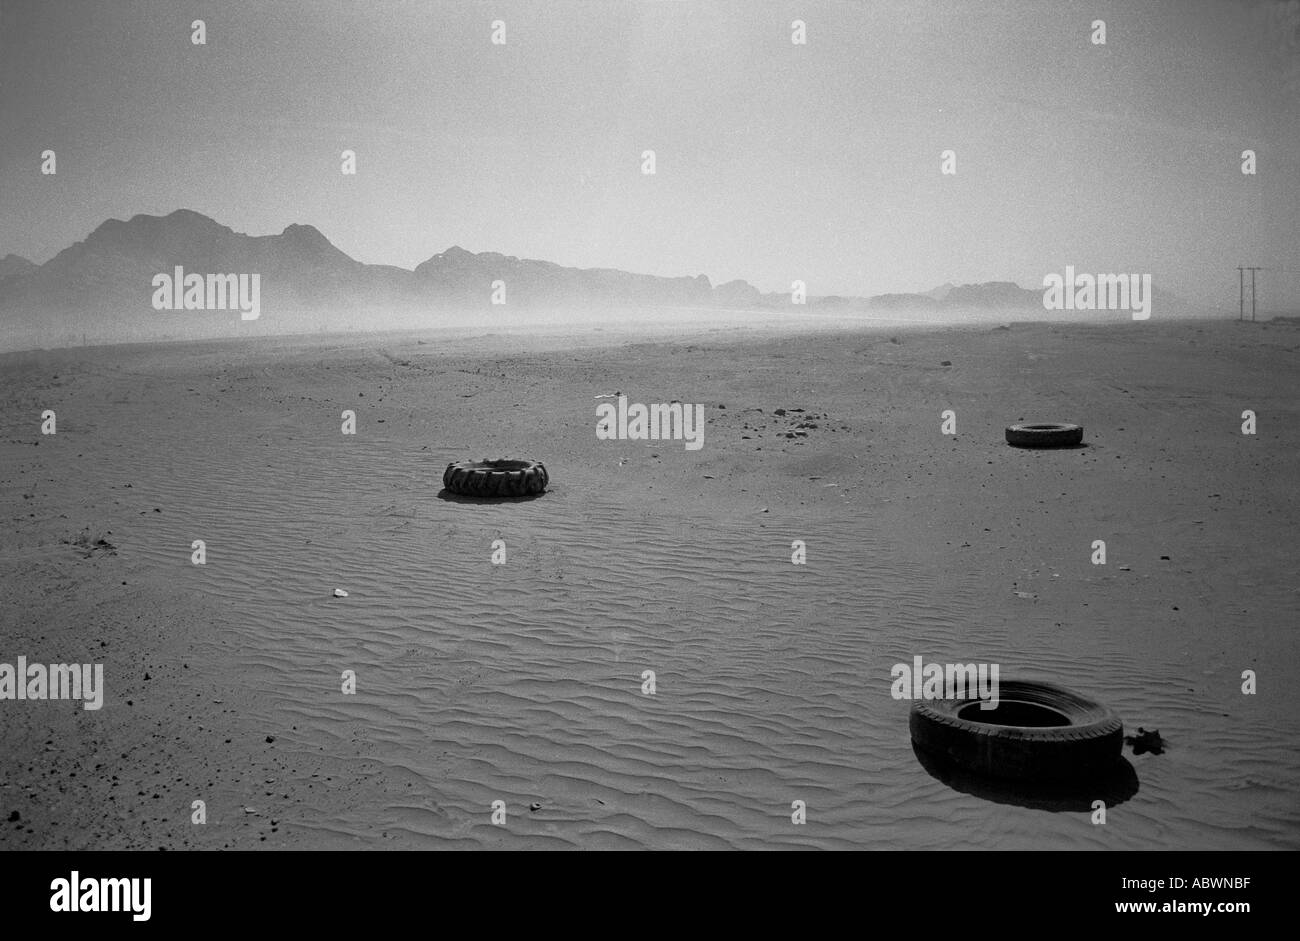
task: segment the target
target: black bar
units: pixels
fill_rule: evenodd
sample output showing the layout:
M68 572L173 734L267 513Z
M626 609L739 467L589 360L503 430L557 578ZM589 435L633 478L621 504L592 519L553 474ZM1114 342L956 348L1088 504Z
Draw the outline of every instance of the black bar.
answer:
M801 854L730 853L724 860L711 853L535 854L514 852L447 855L411 852L63 853L3 854L0 884L7 926L29 923L80 928L96 925L167 930L198 925L208 930L287 927L300 936L310 928L375 927L379 919L397 923L431 918L430 930L452 930L456 921L486 928L517 917L539 930L576 923L641 925L649 930L667 930L678 922L673 913L703 905L737 921L746 916L764 924L773 916L826 922L838 909L858 923L947 933L958 926L1092 923L1184 926L1198 919L1230 931L1254 917L1277 918L1285 914L1293 855L1267 852L881 852ZM130 912L53 912L54 880L69 880L74 869L84 893L87 879L150 878L149 920L136 921ZM1164 905L1247 903L1249 912L1162 910ZM1122 903L1155 903L1156 911L1118 911ZM1229 880L1206 887L1198 879Z

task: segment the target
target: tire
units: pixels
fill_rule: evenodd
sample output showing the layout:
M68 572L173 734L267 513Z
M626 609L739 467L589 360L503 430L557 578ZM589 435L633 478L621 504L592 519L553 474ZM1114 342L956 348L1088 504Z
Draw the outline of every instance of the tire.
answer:
M1020 423L1006 427L1006 443L1018 447L1037 448L1066 447L1081 444L1083 436L1082 426L1068 423Z
M999 705L995 710L981 710L978 699L947 699L919 700L913 704L908 725L913 743L928 754L964 770L987 776L1035 782L1081 780L1111 771L1123 752L1123 729L1121 721L1108 707L1070 690L1050 683L1012 681L999 683Z
M444 472L443 483L446 490L460 495L484 498L504 498L530 496L544 492L549 482L549 474L542 463L531 461L496 460L475 462L467 461L450 463Z

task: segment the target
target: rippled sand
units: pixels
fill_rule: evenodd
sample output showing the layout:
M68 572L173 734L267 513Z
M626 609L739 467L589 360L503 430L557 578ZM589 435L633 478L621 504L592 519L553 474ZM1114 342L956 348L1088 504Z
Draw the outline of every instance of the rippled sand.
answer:
M0 660L104 661L109 695L98 714L68 703L0 702L0 846L15 847L1296 848L1300 843L1296 548L1300 329L1227 324L1067 327L763 337L705 333L669 343L583 336L534 342L428 335L360 340L176 345L0 355L0 497L6 518ZM890 698L890 666L918 655L940 662L999 662L1003 677L1052 679L1106 701L1131 729L1158 728L1170 746L1163 755L1125 753L1131 777L1107 790L1108 824L1090 823L1092 794L1020 793L927 770L908 741L908 704ZM595 440L595 396L617 390L637 401L705 403L706 444ZM486 505L439 498L445 463L490 455L543 459L553 488L538 500ZM1003 444L1002 427L1017 419L1081 421L1088 448L1025 453ZM62 541L86 530L117 548L83 551ZM43 408L57 410L58 435L38 434ZM343 408L357 410L358 435L339 434ZM1242 670L1258 671L1259 695L1241 695ZM1259 435L1239 433L1245 408L1258 412ZM942 410L957 412L957 436L940 435ZM1108 565L1091 565L1092 540L1107 541ZM803 439L783 436L800 418L817 423ZM207 565L190 564L192 540L206 541ZM807 565L791 565L792 540L807 543ZM207 801L208 824L191 824L193 800ZM357 695L340 693L342 671L356 671ZM794 800L807 802L807 824L791 824ZM506 802L506 826L490 822L493 801ZM493 540L505 540L507 563L492 565ZM655 671L656 694L642 694L644 670Z

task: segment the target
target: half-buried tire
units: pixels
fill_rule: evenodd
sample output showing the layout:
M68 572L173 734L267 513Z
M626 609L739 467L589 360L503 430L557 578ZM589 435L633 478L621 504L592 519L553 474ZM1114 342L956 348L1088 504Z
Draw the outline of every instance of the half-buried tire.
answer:
M449 492L466 496L486 498L531 496L542 493L548 485L549 475L543 464L534 461L497 460L476 462L468 461L450 463L444 472L443 485Z
M1032 782L1041 782L1091 778L1113 769L1122 752L1123 732L1121 720L1105 706L1082 695L1051 683L1011 681L999 683L997 708L983 710L979 699L937 699L915 701L909 720L910 735L918 748L939 759L976 774Z
M1067 423L1021 423L1008 426L1005 433L1007 443L1014 446L1026 448L1041 448L1066 447L1081 444L1084 431L1080 425Z

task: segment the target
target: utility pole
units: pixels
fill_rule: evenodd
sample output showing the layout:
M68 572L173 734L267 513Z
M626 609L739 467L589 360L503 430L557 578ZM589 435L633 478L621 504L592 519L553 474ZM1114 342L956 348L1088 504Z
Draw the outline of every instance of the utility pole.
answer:
M1250 270L1252 274L1252 314L1251 321L1255 322L1256 314L1255 272L1265 269L1259 266L1238 266L1239 276L1239 320L1244 320L1244 270Z

